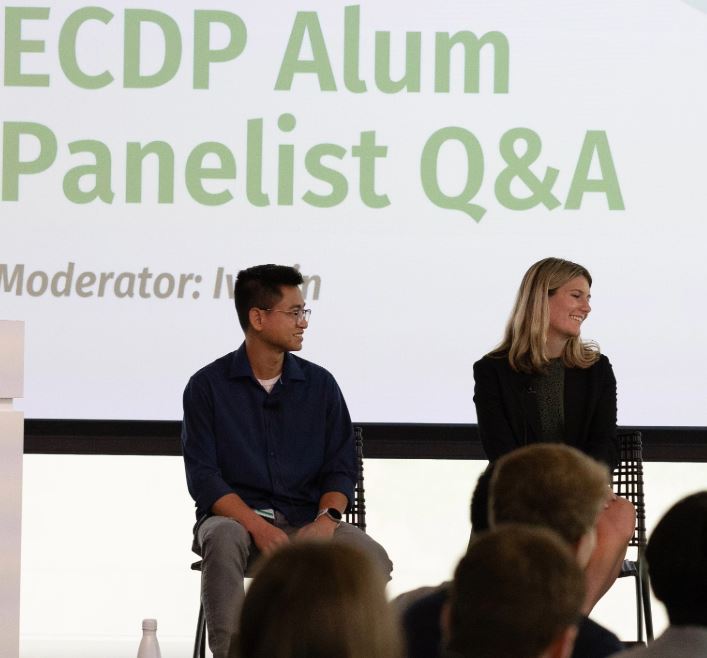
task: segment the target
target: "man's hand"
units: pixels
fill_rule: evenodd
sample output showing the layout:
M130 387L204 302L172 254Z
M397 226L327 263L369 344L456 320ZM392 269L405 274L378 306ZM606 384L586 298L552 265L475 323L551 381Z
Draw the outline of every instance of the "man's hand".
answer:
M262 523L258 523L255 528L250 529L250 533L256 546L260 550L263 555L269 555L280 547L289 543L289 536L282 530L262 519Z
M213 505L211 510L214 514L230 518L241 524L251 535L256 546L264 555L268 555L281 546L288 543L289 539L285 532L277 528L256 513L234 492L223 495Z
M328 539L332 538L336 529L338 524L327 516L322 515L312 522L300 528L296 534L296 539Z

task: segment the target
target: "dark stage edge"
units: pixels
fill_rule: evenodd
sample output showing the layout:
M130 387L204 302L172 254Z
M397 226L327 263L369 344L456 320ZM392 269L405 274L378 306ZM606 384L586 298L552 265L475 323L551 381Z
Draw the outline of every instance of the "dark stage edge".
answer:
M181 456L180 433L181 422L174 421L29 419L25 419L24 454L144 455L165 456ZM363 428L365 457L370 458L409 459L458 459L485 460L475 424L423 424L355 423ZM644 461L667 462L707 462L707 427L619 427L643 432Z

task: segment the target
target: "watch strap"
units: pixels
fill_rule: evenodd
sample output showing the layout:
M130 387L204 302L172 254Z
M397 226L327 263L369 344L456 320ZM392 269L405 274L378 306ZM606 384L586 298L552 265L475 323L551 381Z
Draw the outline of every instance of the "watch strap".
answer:
M322 516L326 516L335 523L337 528L341 525L342 521L342 515L340 511L335 508L325 508L319 510L315 519L316 520Z

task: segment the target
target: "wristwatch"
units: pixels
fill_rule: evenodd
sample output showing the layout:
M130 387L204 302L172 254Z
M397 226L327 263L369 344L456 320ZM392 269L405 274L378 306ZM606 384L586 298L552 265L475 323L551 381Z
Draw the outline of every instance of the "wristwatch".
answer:
M322 516L327 516L331 520L336 523L336 527L340 526L342 522L342 513L338 509L334 508L327 508L319 510L315 520Z

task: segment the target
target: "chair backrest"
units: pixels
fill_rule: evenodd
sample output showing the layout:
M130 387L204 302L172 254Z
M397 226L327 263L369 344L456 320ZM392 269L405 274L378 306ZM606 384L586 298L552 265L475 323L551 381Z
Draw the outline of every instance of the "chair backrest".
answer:
M364 481L363 448L363 435L361 427L354 427L354 433L357 469L357 477L354 490L354 499L350 508L345 514L345 518L346 522L356 526L365 532L366 528L366 511Z
M627 499L634 505L636 512L636 527L628 546L638 547L641 554L646 544L645 507L643 477L642 440L640 431L623 431L616 434L620 444L620 457L619 462L613 474L613 489L616 494Z

